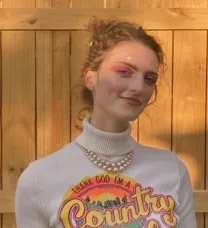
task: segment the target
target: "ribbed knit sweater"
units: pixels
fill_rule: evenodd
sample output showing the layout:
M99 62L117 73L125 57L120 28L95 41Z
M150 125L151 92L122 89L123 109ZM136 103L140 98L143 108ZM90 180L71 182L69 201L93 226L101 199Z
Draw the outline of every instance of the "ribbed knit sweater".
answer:
M123 133L113 133L105 132L94 127L90 122L90 117L86 117L83 122L83 132L72 142L63 146L64 147L52 154L31 163L20 176L16 190L15 207L16 220L17 228L64 228L77 227L81 228L94 227L115 227L164 228L168 227L183 228L197 228L193 204L192 188L188 171L183 162L177 158L176 153L159 149L148 147L137 143L131 136L131 124ZM127 153L132 150L134 151L134 158L132 163L124 172L117 174L113 174L105 172L97 167L87 158L85 154L76 144L76 142L91 151L95 152L101 157L111 161L117 161L124 158Z

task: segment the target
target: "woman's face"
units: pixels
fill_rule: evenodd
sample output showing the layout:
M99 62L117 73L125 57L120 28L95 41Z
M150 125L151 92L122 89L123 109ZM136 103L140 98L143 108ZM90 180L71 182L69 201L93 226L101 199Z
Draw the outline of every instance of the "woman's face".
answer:
M126 41L120 43L113 49L105 54L104 59L98 71L94 73L93 80L91 77L91 82L93 86L92 93L93 91L94 105L94 112L98 113L102 112L105 115L119 118L123 120L132 121L136 119L141 114L151 97L155 89L155 85L158 78L158 61L155 53L148 47L140 42L132 41ZM93 75L88 72L87 76Z

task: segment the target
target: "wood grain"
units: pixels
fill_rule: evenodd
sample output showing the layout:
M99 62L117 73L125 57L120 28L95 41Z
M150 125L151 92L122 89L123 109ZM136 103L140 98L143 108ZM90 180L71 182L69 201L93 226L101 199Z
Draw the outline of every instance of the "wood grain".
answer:
M2 129L3 133L2 137L3 147L2 145L3 161L3 190L11 190L16 189L16 184L22 171L26 168L29 163L35 159L35 36L34 32L12 32L8 31L6 32L2 32L2 86ZM3 228L11 228L11 220L14 221L14 217L11 215L4 215Z
M205 128L205 109L206 75L206 53L207 35L206 31L176 31L174 37L174 70L173 93L173 150L177 152L179 157L185 163L189 170L194 190L195 189L204 189L205 167L205 134L204 136ZM203 214L198 217L198 227L204 227Z
M10 9L0 9L0 29L3 30L73 30L83 30L87 29L89 18L93 16L97 16L100 18L119 18L123 20L134 21L141 24L145 29L154 30L168 30L173 29L177 30L188 29L197 30L208 29L208 9L202 9L204 8L196 9L160 8L151 8L129 9L101 9L95 7L88 9L69 9L65 8L47 9Z
M36 8L52 8L53 4L52 0L43 0L45 1L41 0L36 0Z
M60 32L51 32L37 32L36 40L37 44L37 70L36 68L37 76L37 158L40 158L49 154L61 148L62 146L70 141L70 101L69 97L70 91L69 87L70 83L69 72L69 32L62 32L58 34Z
M78 8L81 9L85 9L100 8L104 8L104 0L87 0L89 1L83 0L73 0L71 1L72 3L72 8L74 9Z
M81 69L84 63L87 54L88 44L90 33L85 31L72 31L71 42L71 55L70 62L71 76L72 74L71 81L71 141L73 141L82 131L82 121L85 116L90 115L90 111L85 111L89 108L87 104L83 102L83 100L81 97L81 89L83 85L83 82L81 73ZM104 6L104 1L96 0L92 0L90 1L91 5L86 5L86 1L78 0L80 1L75 0L73 1L72 2L72 10L76 10L73 8L86 9L93 5L94 8L103 8ZM88 21L85 23L88 23L89 19Z
M81 133L82 129L82 121L85 116L91 114L88 112L84 110L87 109L88 105L84 103L82 98L81 97L81 89L83 85L83 82L81 73L81 69L84 63L87 47L89 36L90 35L88 32L84 32L80 31L80 32L73 31L72 33L71 40L71 56L70 63L71 75L73 75L71 78L71 141L72 141Z
M2 0L2 8L35 8L35 0L17 0L19 1L13 0Z
M61 148L64 144L69 143L70 139L70 74L69 70L70 46L70 31L37 31L36 37L37 69L36 68L37 76L37 158L40 158L56 151ZM61 2L56 1L54 5L57 6L65 6L65 2L59 1ZM37 7L42 7L42 5L37 5Z
M2 138L3 145L2 149L3 155L3 190L12 190L16 189L16 183L22 171L26 168L29 163L35 159L35 33L32 31L21 31L15 32L10 31L6 32L2 32L2 81L2 97L3 95L2 104L2 129L3 133ZM35 7L35 0L3 0L2 2L3 8L31 8ZM12 214L3 214L3 228L16 228L15 216Z
M153 104L147 106L147 107L140 117L139 120L139 126L140 126L139 130L140 138L139 142L146 145L158 148L164 149L171 150L171 130L172 108L171 110L172 104L172 45L172 31L152 31L148 33L156 38L164 50L165 56L164 60L167 67L167 71L163 74L161 71L157 84L157 88L158 94L156 100ZM154 94L151 102L155 98Z
M148 7L149 8L192 8L206 8L207 6L207 1L205 0L167 0L145 0L139 1L133 0L135 1L123 0L106 0L106 3L107 7L112 8L128 8L133 6L136 8Z
M3 176L2 169L2 121L0 121L0 176L1 174L0 181L0 190L2 190L2 180L3 182L2 177ZM2 91L2 56L0 53L0 90ZM2 93L0 93L0 116L2 119ZM0 31L0 52L1 54L2 52L2 34ZM0 228L2 228L2 215L0 212Z
M205 162L207 163L205 163L206 169L206 174L205 179L206 177L205 181L206 189L208 189L208 133L207 135L208 127L208 111L207 113L208 105L208 87L206 87L206 94L207 92L206 101L206 135L205 133L206 137L206 158ZM208 78L208 61L207 63L208 59L208 30L207 33L207 46L206 50L207 50L206 62L207 66L206 73L206 81ZM208 228L208 213L206 213L205 216L205 228ZM207 84L207 81L206 82Z

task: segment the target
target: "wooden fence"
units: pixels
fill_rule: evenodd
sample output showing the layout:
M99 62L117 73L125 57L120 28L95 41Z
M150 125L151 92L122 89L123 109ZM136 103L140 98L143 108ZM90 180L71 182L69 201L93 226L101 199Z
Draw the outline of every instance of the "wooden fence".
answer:
M80 134L80 130L76 128L77 122L77 114L83 103L74 97L70 97L70 91L80 80L80 69L84 58L88 35L86 29L89 18L94 15L103 18L120 18L139 23L150 33L156 36L165 49L168 70L160 80L158 88L159 92L156 103L148 108L140 118L132 123L133 129L132 135L138 141L144 144L176 151L178 155L186 164L189 170L194 190L195 209L197 213L198 228L208 227L208 196L207 188L208 184L207 176L208 172L207 159L208 138L206 133L207 127L207 77L208 9L204 8L174 9L153 8L135 9L126 8L114 9L109 8L103 9L94 7L89 9L81 9L55 8L51 9L29 8L0 8L0 52L0 63L1 111L2 115L0 145L1 143L0 160L2 167L2 189L0 193L0 213L5 213L2 217L2 228L7 228L15 227L14 210L14 195L17 181L21 173L31 161L47 155L57 150Z

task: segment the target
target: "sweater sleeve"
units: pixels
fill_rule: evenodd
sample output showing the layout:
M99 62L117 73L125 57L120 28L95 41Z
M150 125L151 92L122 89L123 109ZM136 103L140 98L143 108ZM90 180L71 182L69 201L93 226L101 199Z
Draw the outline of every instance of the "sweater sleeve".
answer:
M31 166L29 166L21 175L18 181L16 190L15 201L15 208L16 224L17 228L49 228L49 225L43 210L41 206L40 193L38 190L37 182Z
M179 224L178 228L183 228L187 227L192 228L197 228L196 219L195 215L193 198L192 187L190 177L188 170L185 165L182 161L178 159L179 165L180 182L179 195L179 205L177 211L177 212L179 216Z

